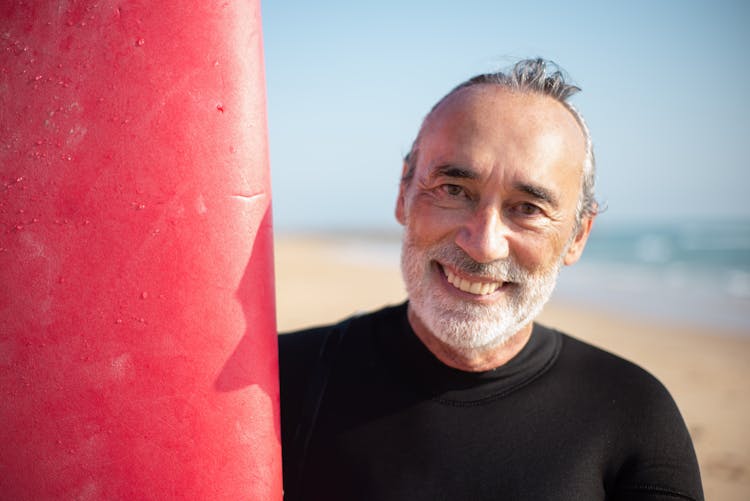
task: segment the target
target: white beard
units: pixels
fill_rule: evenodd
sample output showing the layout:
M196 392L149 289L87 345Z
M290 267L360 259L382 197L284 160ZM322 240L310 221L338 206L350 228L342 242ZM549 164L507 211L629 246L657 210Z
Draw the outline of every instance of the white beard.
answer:
M401 267L412 311L436 338L461 353L471 353L503 344L531 322L541 311L553 292L562 263L562 257L549 269L535 275L526 270L511 258L487 264L477 263L458 247L452 244L439 245L426 250L418 250L407 228L402 248ZM484 305L461 300L443 290L432 267L435 260L471 275L494 278L496 282L512 282L514 286L506 292L507 299L491 305Z

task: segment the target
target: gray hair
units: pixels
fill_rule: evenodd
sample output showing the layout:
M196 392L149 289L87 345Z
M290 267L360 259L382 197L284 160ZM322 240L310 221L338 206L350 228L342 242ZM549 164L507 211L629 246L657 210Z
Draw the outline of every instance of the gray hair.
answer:
M423 121L418 134L412 145L411 149L404 159L407 168L402 178L401 183L408 183L414 176L418 155L418 146L426 121L443 102L459 90L476 85L485 84L498 85L513 91L533 93L551 97L561 103L573 116L583 132L585 139L585 157L582 172L581 191L576 212L576 221L579 226L584 217L596 215L599 210L599 205L595 197L595 161L592 142L588 127L581 114L567 99L582 89L566 81L563 70L553 62L539 58L519 61L508 71L482 74L472 77L454 88L434 105Z

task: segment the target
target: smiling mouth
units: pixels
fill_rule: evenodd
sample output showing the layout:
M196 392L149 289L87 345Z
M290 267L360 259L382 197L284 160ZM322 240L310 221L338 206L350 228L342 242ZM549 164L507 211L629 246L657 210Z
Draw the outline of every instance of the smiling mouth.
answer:
M461 291L464 292L476 295L488 295L493 293L502 287L505 283L501 282L491 282L471 281L456 275L449 269L443 266L440 266L444 273L449 283Z

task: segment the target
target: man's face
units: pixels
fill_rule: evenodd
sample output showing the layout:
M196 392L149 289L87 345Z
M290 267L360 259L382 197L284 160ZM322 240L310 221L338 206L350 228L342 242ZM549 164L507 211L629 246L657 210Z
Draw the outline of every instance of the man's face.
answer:
M448 98L427 118L418 143L417 163L413 178L401 187L395 215L405 227L402 268L410 300L410 321L417 332L421 329L457 350L475 350L500 344L529 325L550 296L561 265L574 263L580 256L590 229L590 220L584 221L576 232L575 219L585 152L584 136L570 112L552 98L536 95L512 93L498 86L482 85L460 90Z

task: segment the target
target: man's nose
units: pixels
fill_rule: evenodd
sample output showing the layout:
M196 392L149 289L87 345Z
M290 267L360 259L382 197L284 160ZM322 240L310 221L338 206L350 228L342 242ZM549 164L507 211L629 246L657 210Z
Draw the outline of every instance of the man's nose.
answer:
M479 208L470 215L468 220L460 227L456 236L456 244L460 247L474 260L481 263L489 263L501 259L507 258L509 254L508 235L509 229L504 223L500 212L494 207Z

